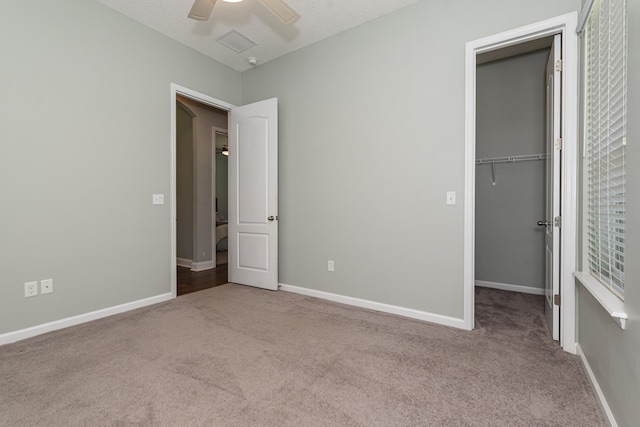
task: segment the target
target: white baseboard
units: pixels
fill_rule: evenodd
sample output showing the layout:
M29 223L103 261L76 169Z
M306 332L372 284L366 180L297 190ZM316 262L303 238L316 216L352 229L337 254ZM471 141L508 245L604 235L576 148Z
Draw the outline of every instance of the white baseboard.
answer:
M75 316L31 327L16 331L0 334L0 346L29 338L46 333L91 321L136 309L166 301L175 298L172 293L166 293L160 295L139 300Z
M192 260L187 259L183 258L176 258L176 262L177 266L181 267L190 268L192 267Z
M284 284L279 284L279 289L285 291L313 297L359 307L406 317L461 329L465 329L464 320L462 319L445 316L403 307L386 304L377 302L320 291Z
M612 427L617 427L618 425L608 404L605 397L603 392L593 372L579 343L576 343L577 354L579 357L596 394L600 404L604 412L607 419Z
M212 259L207 261L197 262L192 262L191 266L191 270L197 272L211 269L215 268L215 263Z
M191 260L183 258L176 258L176 262L177 266L182 267L188 268L196 272L207 270L215 268L215 261L211 260L199 262L195 262Z
M540 295L545 295L545 288L540 288L525 286L492 282L475 280L475 286L490 288L508 291L525 293L529 294Z

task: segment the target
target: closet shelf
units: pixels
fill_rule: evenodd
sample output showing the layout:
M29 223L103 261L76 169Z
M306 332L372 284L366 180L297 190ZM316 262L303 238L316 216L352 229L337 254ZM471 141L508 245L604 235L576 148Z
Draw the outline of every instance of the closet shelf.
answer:
M546 153L542 154L533 154L521 155L498 157L480 159L476 159L476 165L488 164L503 163L539 160L543 160L548 157Z
M534 154L520 155L500 157L487 158L481 159L476 159L476 165L480 165L489 164L492 166L492 185L496 186L496 175L495 164L500 163L512 163L524 161L543 160L549 156L545 153L543 154Z

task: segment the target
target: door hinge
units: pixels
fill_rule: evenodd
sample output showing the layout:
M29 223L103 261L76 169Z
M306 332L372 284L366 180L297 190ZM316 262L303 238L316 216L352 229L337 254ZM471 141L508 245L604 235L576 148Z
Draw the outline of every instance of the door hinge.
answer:
M562 150L562 138L557 138L554 142L554 148L557 150Z
M562 63L562 59L560 59L556 61L555 66L555 71L560 72L562 71L563 64Z
M554 219L554 226L560 228L562 227L562 220L561 216L556 216Z
M554 305L560 306L561 304L561 296L558 294L554 294Z

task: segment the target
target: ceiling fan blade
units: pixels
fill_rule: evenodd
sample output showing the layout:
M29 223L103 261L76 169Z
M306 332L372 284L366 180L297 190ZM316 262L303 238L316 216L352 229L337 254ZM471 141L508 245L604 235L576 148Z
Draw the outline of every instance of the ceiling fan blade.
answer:
M216 0L195 0L193 5L188 15L188 17L192 19L204 21L208 20L215 4Z
M288 24L292 24L296 22L301 16L296 12L283 0L260 0L261 3L266 7L274 14L284 22Z

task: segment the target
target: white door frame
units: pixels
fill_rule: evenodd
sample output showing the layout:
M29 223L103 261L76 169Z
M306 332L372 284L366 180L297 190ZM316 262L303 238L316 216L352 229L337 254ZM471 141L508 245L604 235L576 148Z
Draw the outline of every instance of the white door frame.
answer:
M170 140L170 203L171 253L170 259L171 283L171 292L174 298L177 296L177 272L176 268L177 248L177 230L176 169L176 106L177 94L193 100L228 112L236 106L188 88L172 83L170 85L170 98L171 104L170 109L171 113ZM211 256L216 256L214 252Z
M476 128L476 55L556 34L562 34L562 55L563 59L562 88L563 110L562 109L563 137L561 184L561 214L562 218L560 260L560 287L562 299L560 309L560 344L565 351L576 354L575 307L575 283L573 274L576 269L577 233L578 149L578 38L576 33L577 21L577 11L568 14L480 39L468 42L466 46L465 81L465 192L464 215L464 327L470 330L474 329L475 247L475 170Z

